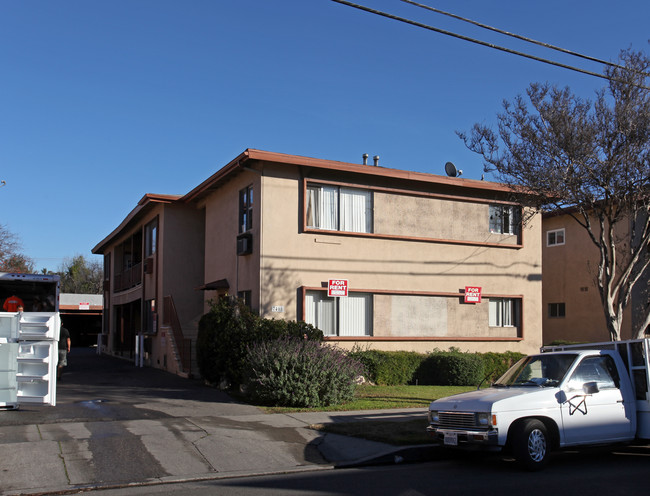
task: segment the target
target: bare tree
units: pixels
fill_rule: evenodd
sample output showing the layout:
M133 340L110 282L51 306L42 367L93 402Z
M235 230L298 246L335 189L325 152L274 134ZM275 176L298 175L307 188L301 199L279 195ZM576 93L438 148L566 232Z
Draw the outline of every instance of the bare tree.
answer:
M497 115L497 131L476 123L469 134L458 133L469 149L482 155L486 172L495 172L499 181L534 194L522 198L541 211L568 214L584 228L599 254L598 266L594 273L611 340L619 340L624 311L630 302L634 285L644 285L648 278L650 230L650 91L648 87L650 60L644 53L628 50L621 52L620 62L625 68L614 66L605 70L609 85L597 93L594 102L580 98L567 88L561 89L545 84L531 84L527 90L527 98L520 95L512 102L504 101L502 113ZM644 305L644 312L634 332L642 338L650 322L650 305ZM624 238L618 235L621 231L628 233Z
M34 263L30 258L20 252L21 246L19 241L16 235L8 230L4 225L0 225L0 272L29 273L33 272L34 268Z

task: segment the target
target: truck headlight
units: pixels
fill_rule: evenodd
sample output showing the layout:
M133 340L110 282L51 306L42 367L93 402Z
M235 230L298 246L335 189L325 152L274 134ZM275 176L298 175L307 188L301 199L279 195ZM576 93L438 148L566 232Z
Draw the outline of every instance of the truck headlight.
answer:
M482 412L477 414L477 418L478 424L481 427L488 427L491 425L490 420L491 422L491 417L490 413L486 412Z
M439 423L439 416L438 411L429 410L429 423Z

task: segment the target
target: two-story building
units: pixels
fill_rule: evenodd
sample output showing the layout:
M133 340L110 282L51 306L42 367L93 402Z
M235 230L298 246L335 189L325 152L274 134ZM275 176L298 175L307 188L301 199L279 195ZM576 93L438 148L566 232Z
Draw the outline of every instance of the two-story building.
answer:
M435 175L362 164L345 163L248 149L183 197L146 195L125 221L92 251L106 256L105 327L107 350L114 353L129 348L136 335L146 335L147 363L176 371L171 364L169 340L196 339L196 323L210 300L226 294L241 297L263 317L304 320L322 329L328 341L347 348L358 345L377 349L427 351L455 346L468 351L537 351L541 343L541 218L537 215L522 224L522 209L505 186L490 182ZM156 220L156 255L148 250L148 226ZM328 296L329 281L341 281L338 290L346 289L347 296ZM117 282L131 269L140 275L131 275L128 286ZM174 318L183 335L172 333ZM164 306L173 300L175 312Z

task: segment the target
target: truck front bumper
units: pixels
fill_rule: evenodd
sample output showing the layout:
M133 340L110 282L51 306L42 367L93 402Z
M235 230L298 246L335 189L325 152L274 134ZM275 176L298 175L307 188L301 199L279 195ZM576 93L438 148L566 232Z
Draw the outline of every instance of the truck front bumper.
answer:
M429 424L426 429L427 433L437 442L446 446L455 447L472 447L490 450L500 450L501 448L498 444L498 430L494 429L488 430L465 430L441 428Z

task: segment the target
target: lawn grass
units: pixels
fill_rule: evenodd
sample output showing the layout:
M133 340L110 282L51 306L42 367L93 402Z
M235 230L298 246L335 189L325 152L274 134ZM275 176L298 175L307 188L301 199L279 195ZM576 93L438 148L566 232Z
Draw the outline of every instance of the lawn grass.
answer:
M357 387L355 398L347 403L325 407L309 408L265 407L264 410L269 413L283 413L313 411L347 411L404 408L426 408L431 401L447 396L477 389L472 386L468 387L460 386L380 386L362 385Z

